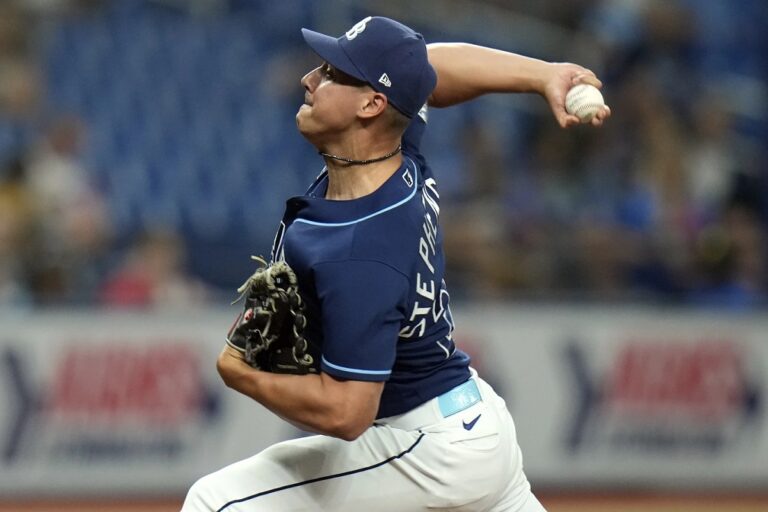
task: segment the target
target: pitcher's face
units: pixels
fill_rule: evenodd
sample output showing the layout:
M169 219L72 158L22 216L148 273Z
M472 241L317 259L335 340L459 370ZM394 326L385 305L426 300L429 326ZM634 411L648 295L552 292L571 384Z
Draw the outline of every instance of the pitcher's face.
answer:
M366 83L349 76L327 63L323 64L308 73L300 80L305 90L305 101L297 113L296 120L300 132L313 143L322 143L325 137L344 132L352 126L356 120L358 111L364 99L362 95L374 93Z

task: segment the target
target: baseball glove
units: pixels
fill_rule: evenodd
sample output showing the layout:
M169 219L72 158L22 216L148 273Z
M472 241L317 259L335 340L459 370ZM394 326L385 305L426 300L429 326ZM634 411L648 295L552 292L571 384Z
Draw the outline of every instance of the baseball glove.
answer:
M313 358L308 352L308 344L303 335L306 324L303 301L299 294L296 275L286 262L280 261L270 264L260 257L251 257L261 265L238 290L241 296L232 304L244 299L244 308L230 329L226 340L229 345L242 353L246 362L254 368L275 373L303 374L316 372L313 366Z

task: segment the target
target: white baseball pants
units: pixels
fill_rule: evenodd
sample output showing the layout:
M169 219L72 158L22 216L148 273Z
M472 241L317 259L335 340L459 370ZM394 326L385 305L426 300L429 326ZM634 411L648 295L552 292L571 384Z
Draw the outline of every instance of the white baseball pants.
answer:
M233 464L200 479L189 490L181 512L287 512L291 511L366 512L409 512L442 510L476 512L546 512L532 493L524 472L514 424L504 402L489 385L475 375L467 383L400 416L380 420L352 443L327 436L315 436L278 443L252 457ZM468 407L445 417L446 407L460 408L471 402ZM480 395L471 401L473 390ZM465 393L468 383L471 387L469 394Z

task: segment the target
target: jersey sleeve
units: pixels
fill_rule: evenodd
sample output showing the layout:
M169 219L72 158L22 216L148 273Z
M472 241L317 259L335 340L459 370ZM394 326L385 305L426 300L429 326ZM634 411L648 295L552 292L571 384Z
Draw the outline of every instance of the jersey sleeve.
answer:
M315 267L315 282L320 300L324 342L321 363L322 371L340 378L365 381L388 381L394 363L399 332L406 311L408 280L403 274L380 262L351 260L339 262L325 262Z

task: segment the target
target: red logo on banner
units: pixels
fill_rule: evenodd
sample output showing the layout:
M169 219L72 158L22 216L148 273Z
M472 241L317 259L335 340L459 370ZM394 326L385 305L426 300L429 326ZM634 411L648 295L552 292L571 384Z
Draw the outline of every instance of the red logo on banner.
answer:
M732 343L724 341L705 342L693 344L675 344L657 340L652 343L632 342L626 345L618 356L608 381L608 405L639 413L660 412L666 409L712 420L724 417L741 407L744 394L744 371L740 354Z
M150 346L132 347L128 345L92 346L77 346L64 353L58 363L50 389L48 411L56 415L83 416L105 420L125 420L133 417L145 423L177 423L198 412L204 393L198 357L186 344L167 343Z
M575 402L574 417L566 432L565 443L572 451L602 447L671 453L675 450L714 452L747 442L749 429L742 428L758 422L761 405L761 388L753 368L749 368L748 353L745 346L733 340L692 335L685 339L656 337L649 339L634 337L618 346L616 355L603 370L594 363L598 359L582 343L572 342L565 346L565 360L574 380Z

